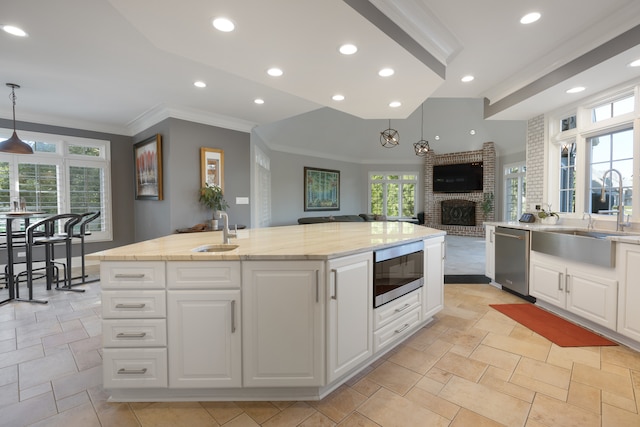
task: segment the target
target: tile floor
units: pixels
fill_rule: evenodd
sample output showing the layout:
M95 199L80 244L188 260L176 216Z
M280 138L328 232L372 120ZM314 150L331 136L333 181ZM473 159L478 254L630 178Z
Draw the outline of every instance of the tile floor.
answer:
M619 427L640 425L640 354L623 347L560 348L489 307L490 303L520 302L517 298L488 285L445 284L445 308L432 323L418 332L393 352L375 363L322 401L266 402L109 403L101 384L101 340L99 284L84 285L88 292L81 294L50 291L46 294L50 304L43 305L15 302L0 306L0 426L53 426L76 427L105 426L229 426L360 426L364 427L389 426L524 426L528 427L589 426Z

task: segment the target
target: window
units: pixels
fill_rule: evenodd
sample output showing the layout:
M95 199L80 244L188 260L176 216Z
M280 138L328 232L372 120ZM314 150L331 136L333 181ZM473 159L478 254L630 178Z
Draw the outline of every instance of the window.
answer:
M633 129L628 129L609 133L590 138L587 140L591 155L590 160L590 170L589 191L590 213L611 213L618 210L622 199L625 215L630 215L632 211L632 196L633 190L632 185L633 163ZM605 185L604 201L600 198ZM614 172L607 172L613 169L618 171L621 176ZM620 185L622 185L622 194L620 194ZM623 183L619 182L620 177Z
M634 111L635 97L632 95L626 97L599 105L592 109L592 122L596 123L608 119L632 112Z
M111 221L110 178L110 145L109 141L26 132L21 132L20 137L34 149L34 155L18 155L7 153L0 153L0 212L7 212L13 209L13 202L24 199L28 210L42 212L49 214L66 213L81 213L100 210L100 218L90 224L91 235L86 240L108 240L112 238ZM11 136L12 130L0 129L0 141ZM1 223L0 228L3 232L5 224Z
M575 212L576 164L576 143L574 142L561 144L559 148L560 152L560 212Z
M254 146L254 196L253 198L255 202L254 207L254 211L253 226L258 228L263 227L269 227L271 224L271 183L270 158L261 150L256 146Z
M524 162L520 163L507 165L504 167L505 197L505 202L504 217L505 221L515 221L519 219L526 207L526 167Z
M572 115L572 116L565 118L561 120L561 130L562 132L577 128L576 127L576 115Z
M398 172L375 172L369 174L369 205L371 214L384 215L388 218L415 218L417 213L416 210L418 174L417 172L404 173Z

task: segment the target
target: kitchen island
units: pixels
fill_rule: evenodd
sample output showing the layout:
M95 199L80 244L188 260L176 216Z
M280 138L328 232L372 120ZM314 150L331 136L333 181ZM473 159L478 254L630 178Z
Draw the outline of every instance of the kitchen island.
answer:
M222 244L222 231L172 235L92 254L88 258L100 260L103 320L103 379L113 401L229 400L319 400L428 323L443 306L443 280L444 232L408 223L387 221L360 223L329 223L239 230L229 246ZM378 250L418 242L423 252L423 286L376 308L373 304L374 252ZM211 245L220 245L211 252L202 251Z

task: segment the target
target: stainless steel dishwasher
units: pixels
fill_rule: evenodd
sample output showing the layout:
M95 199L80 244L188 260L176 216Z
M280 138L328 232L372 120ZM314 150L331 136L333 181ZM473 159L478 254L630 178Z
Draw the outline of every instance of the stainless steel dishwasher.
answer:
M526 230L503 227L497 226L495 233L495 281L503 287L503 289L509 290L529 299L529 262L530 232Z

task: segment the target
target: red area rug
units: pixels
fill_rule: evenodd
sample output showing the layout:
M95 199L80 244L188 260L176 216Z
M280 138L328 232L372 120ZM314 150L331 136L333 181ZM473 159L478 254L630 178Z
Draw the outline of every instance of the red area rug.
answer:
M617 344L601 336L559 317L532 304L494 304L490 306L559 346L564 347L601 346L612 346Z

